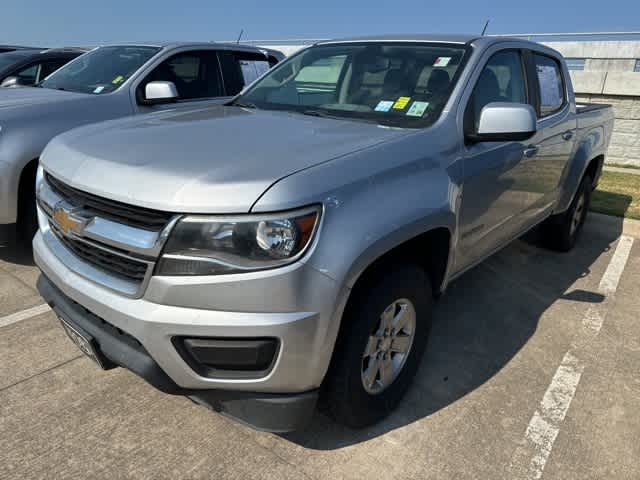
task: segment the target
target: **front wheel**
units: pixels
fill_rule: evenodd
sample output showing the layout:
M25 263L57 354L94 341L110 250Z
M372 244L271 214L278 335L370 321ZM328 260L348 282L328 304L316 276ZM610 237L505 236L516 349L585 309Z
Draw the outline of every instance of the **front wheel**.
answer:
M573 248L582 231L589 210L592 190L592 180L589 175L585 175L579 187L569 208L564 213L550 217L542 226L545 244L550 248L558 251L567 252Z
M325 390L327 405L331 414L338 422L354 428L361 428L377 422L389 414L400 402L414 378L426 346L431 323L432 291L428 277L421 267L410 265L395 266L389 265L367 279L354 295L343 317L343 324Z
M31 249L31 242L38 229L38 223L36 203L35 179L37 164L33 164L26 167L21 179L19 188L17 230L17 235L20 246L26 250Z

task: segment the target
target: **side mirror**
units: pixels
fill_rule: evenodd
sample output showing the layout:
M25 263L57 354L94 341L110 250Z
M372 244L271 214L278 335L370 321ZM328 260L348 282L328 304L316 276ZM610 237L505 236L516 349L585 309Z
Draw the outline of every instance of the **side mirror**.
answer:
M473 142L491 141L523 141L528 139L536 133L537 129L537 119L535 110L529 104L513 103L493 102L485 106L481 112L477 132L471 133L466 136Z
M19 78L20 77L14 76L11 76L7 77L0 83L0 87L8 88L25 86L28 85Z
M145 94L144 103L149 105L167 103L175 102L179 97L177 89L174 83L167 81L154 81L148 83L145 87Z

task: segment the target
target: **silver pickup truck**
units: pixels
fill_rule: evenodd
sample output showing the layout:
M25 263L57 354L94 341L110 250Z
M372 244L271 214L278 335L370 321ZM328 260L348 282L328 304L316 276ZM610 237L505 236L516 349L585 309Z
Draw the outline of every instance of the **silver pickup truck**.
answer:
M35 259L43 273L37 286L74 342L103 368L126 367L162 391L186 396L262 429L284 431L303 426L321 396L335 420L356 428L374 423L394 409L411 384L427 344L434 300L456 277L537 225L547 246L566 252L576 243L587 214L590 196L599 179L613 125L612 109L603 105L576 106L567 67L558 52L521 39L451 36L363 38L319 43L285 60L225 106L156 113L82 127L54 138L43 153L36 183L40 228L33 242Z
M97 48L73 61L38 84L38 88L0 89L0 226L17 222L18 232L29 243L37 227L34 199L34 184L38 159L45 145L56 135L75 127L100 121L158 110L198 104L213 104L226 101L284 57L280 52L234 44L196 43L167 43L163 44L113 45Z

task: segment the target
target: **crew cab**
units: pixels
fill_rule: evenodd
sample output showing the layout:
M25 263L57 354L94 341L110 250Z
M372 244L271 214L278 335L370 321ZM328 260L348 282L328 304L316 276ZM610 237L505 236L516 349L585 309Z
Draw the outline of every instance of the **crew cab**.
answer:
M34 240L34 257L42 272L37 286L73 340L103 368L126 367L163 392L184 395L263 430L285 431L302 427L321 396L336 421L362 428L380 420L397 406L411 383L427 345L434 299L457 277L533 227L540 227L547 246L566 252L576 244L587 215L591 192L597 185L613 127L613 113L609 105L576 105L567 68L559 52L521 39L426 35L361 38L320 42L288 58L224 106L162 112L83 127L56 137L44 150L37 179L39 230Z
M129 44L98 47L77 58L46 78L39 70L30 69L30 64L12 74L12 84L20 84L35 75L38 88L0 88L0 226L17 223L17 232L28 245L37 228L34 198L34 183L38 159L45 145L56 135L72 128L91 123L131 115L195 105L210 105L227 100L284 57L280 52L235 44L211 43L167 43L163 44ZM25 49L0 55L0 67L3 55L25 56ZM71 53L55 51L55 55Z

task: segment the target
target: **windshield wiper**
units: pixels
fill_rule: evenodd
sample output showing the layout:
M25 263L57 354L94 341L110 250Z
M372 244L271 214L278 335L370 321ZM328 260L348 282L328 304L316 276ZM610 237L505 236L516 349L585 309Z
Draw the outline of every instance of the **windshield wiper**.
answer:
M332 119L350 121L365 123L381 124L378 120L369 118L365 118L357 116L345 115L334 114L320 110L309 109L299 112L305 115Z
M257 107L254 103L248 102L235 101L231 103L228 105L240 107L244 108L257 109Z
M318 110L308 109L310 110L305 110L299 113L301 113L305 115L318 117L329 118L342 118L338 116L330 114L327 112L322 111Z

